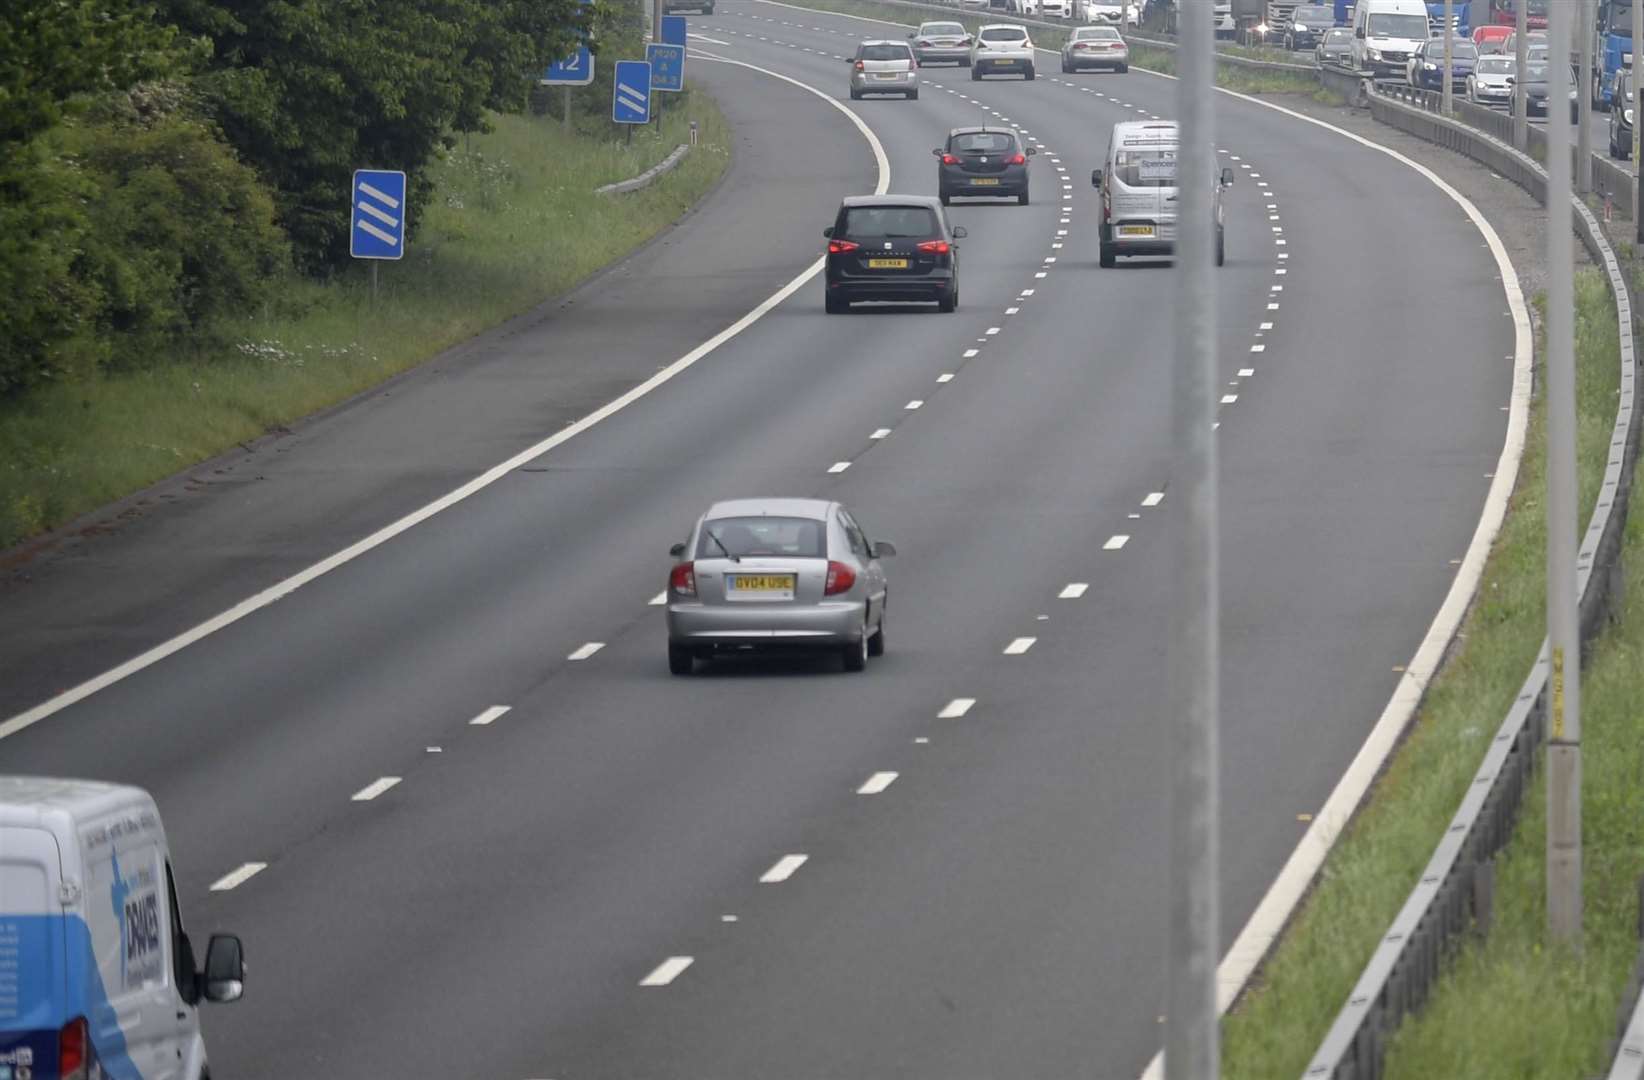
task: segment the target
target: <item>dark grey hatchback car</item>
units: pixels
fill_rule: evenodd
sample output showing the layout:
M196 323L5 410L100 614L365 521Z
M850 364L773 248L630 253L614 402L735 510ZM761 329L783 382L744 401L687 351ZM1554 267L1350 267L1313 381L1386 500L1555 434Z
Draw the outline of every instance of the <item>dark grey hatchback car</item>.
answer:
M943 313L955 311L959 299L957 241L967 235L963 227L951 226L939 201L927 195L848 196L841 205L833 225L823 231L828 241L825 272L825 309L829 314L845 312L854 301L935 302Z
M938 158L938 189L940 201L947 206L953 197L1012 197L1025 206L1029 201L1029 182L1028 159L1037 152L1034 147L1023 145L1023 141L1014 129L982 126L953 128L944 147L932 151Z

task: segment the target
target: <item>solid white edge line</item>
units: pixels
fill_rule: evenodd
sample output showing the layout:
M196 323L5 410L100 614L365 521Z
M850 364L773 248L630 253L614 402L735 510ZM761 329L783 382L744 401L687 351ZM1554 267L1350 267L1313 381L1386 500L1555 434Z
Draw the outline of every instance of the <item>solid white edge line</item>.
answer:
M1522 458L1528 421L1533 353L1530 320L1517 273L1498 234L1472 202L1432 170L1397 151L1329 123L1247 95L1219 88L1218 92L1322 128L1397 160L1422 176L1455 202L1480 232L1494 257L1515 326L1514 374L1507 430L1502 451L1474 534L1447 595L1374 727L1217 967L1217 1007L1225 1015L1267 955L1303 899L1332 848L1398 744L1476 593L1488 555L1504 518ZM1142 1074L1142 1080L1163 1080L1163 1052L1156 1053Z
M321 576L344 565L502 479L506 475L600 423L679 375L758 321L812 280L826 265L821 256L798 275L742 317L638 385L575 422L491 468L461 486L319 562L251 596L223 612L117 666L0 723L0 739L11 736L287 596ZM869 142L879 174L874 194L883 195L889 190L890 165L882 142L855 112L823 91L783 74L747 63L693 50L698 58L746 68L802 88L844 114Z
M779 860L758 879L761 884L780 883L789 879L802 866L809 860L807 854L787 854Z
M511 710L510 706L499 705L490 707L468 721L468 726L485 726L489 725Z
M224 876L209 886L209 891L220 892L234 889L267 868L267 864L260 862L247 862L235 870Z
M694 963L694 956L671 956L640 981L640 987L661 987L669 984Z

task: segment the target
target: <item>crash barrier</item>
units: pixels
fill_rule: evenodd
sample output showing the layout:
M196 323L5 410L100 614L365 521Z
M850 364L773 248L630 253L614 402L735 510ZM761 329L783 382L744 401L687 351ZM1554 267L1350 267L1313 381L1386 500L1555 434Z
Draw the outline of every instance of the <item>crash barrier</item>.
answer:
M595 194L622 194L645 188L678 165L683 159L690 149L689 144L679 144L669 155L656 165L632 178L605 185L595 189Z
M1506 844L1533 770L1535 748L1544 737L1548 650L1545 642L1450 824L1414 888L1378 946L1303 1075L1306 1080L1375 1080L1383 1074L1386 1043L1404 1016L1421 1006L1438 978L1444 958L1471 924L1487 929L1494 856ZM1573 199L1573 227L1594 259L1605 269L1615 298L1620 336L1619 402L1602 486L1578 553L1579 615L1583 643L1594 638L1620 589L1620 554L1639 433L1635 403L1636 363L1630 299L1623 273L1596 217L1585 204ZM1524 187L1545 204L1547 175L1533 159L1487 134L1382 93L1371 94L1371 111L1377 120L1465 154ZM1633 1020L1644 1046L1644 1016Z

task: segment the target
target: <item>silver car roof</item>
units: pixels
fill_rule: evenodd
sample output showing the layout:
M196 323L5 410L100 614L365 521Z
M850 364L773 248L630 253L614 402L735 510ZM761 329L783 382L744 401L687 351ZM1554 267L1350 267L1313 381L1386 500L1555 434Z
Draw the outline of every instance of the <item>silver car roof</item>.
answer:
M829 500L809 498L765 497L725 500L712 504L703 516L705 521L729 517L768 516L796 517L817 520L827 520L831 511L837 504Z

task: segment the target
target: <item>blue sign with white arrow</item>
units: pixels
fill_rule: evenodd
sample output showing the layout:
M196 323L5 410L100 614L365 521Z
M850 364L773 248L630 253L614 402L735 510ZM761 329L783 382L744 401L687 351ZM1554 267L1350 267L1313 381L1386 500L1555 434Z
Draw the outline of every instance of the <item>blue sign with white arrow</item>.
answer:
M687 45L687 21L684 16L676 15L664 15L661 24L661 42L665 44L676 45L682 48Z
M612 112L612 121L621 124L647 124L650 119L651 82L651 64L647 61L617 61L615 67Z
M591 50L583 44L572 57L555 62L548 67L541 81L547 85L588 85L594 80L594 63Z
M684 87L684 76L685 46L652 43L647 45L646 56L651 68L651 87L653 91L682 91Z
M403 257L405 244L406 196L406 173L399 171L361 169L353 174L351 208L350 253L355 258L397 260Z

